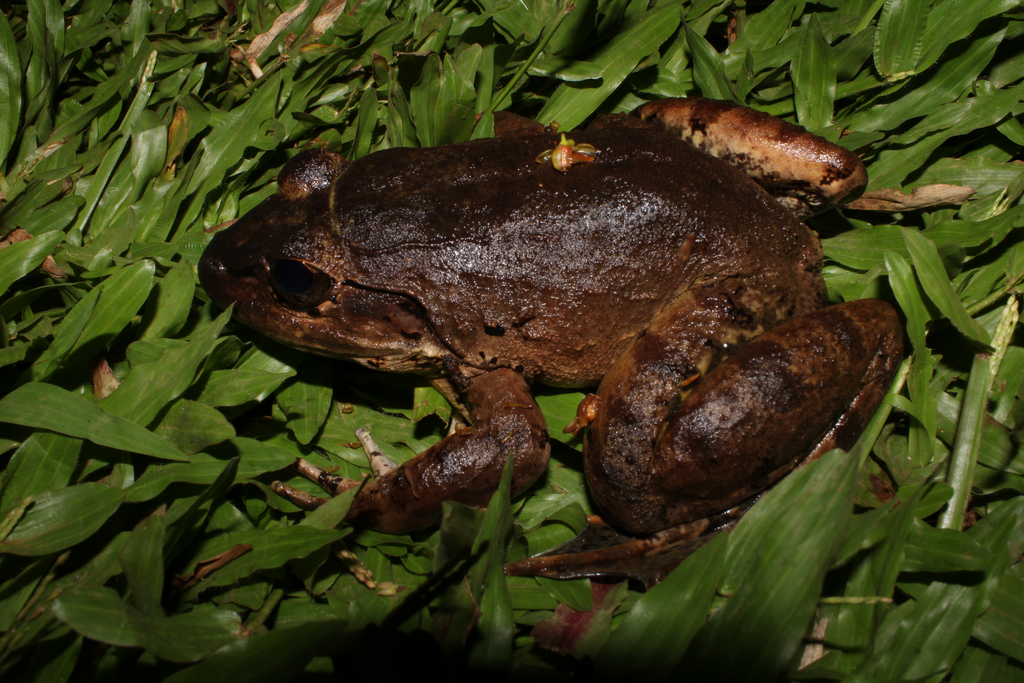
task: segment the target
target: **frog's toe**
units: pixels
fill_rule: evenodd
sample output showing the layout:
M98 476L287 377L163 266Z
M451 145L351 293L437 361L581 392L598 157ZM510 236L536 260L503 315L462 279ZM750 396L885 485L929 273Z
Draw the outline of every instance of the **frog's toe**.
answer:
M368 429L360 428L355 431L355 434L361 443L366 454L375 477L382 477L398 466L387 455L383 453L372 438Z
M313 482L333 497L345 491L360 485L360 481L330 474L307 460L300 458L292 465L303 477ZM276 494L288 500L299 507L309 510L314 510L327 502L326 498L318 497L275 480L271 485L271 490Z
M296 489L280 481L273 481L270 486L271 490L277 495L285 499L299 507L306 510L315 510L328 501L328 499L312 495L299 489Z
M756 500L756 496L740 506L707 518L679 525L649 536L633 536L622 533L597 516L589 516L586 528L574 538L552 549L534 556L506 564L506 574L512 576L539 576L558 579L588 578L611 580L627 579L646 590L657 584L693 552L710 542L718 533L732 529L743 515Z

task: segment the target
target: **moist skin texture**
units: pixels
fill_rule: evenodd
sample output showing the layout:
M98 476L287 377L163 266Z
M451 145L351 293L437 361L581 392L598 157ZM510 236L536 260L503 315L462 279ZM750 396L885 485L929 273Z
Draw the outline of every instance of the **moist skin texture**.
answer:
M484 506L497 484L506 455L515 455L515 491L523 490L542 474L549 454L547 427L529 392L529 382L597 388L584 448L588 480L605 517L625 532L648 534L724 511L755 495L799 464L833 446L848 447L875 410L901 357L902 330L891 306L874 300L826 308L820 246L812 232L743 172L669 132L696 131L716 149L737 136L736 124L765 126L771 139L785 138L817 158L809 179L789 182L747 136L732 156L776 184L789 183L801 197L810 186L819 205L836 196L831 178L845 177L847 194L867 180L845 152L799 129L735 107L676 100L641 113L650 120L611 116L568 136L597 150L594 161L561 172L534 159L558 144L561 136L514 117L503 117L497 138L430 149L390 149L350 163L328 152L303 152L283 169L277 194L214 238L200 262L201 282L209 295L258 331L297 347L387 370L426 374L462 408L469 426L363 488L349 518L385 531L400 532L432 525L444 499ZM321 478L334 491L350 484Z

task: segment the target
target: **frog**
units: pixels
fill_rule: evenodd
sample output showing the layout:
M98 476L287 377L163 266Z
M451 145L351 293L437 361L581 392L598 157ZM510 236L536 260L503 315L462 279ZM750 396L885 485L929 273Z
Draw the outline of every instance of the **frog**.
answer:
M834 448L849 448L884 398L902 356L903 331L894 307L878 299L828 304L820 242L802 218L853 197L867 184L866 170L856 154L785 121L737 104L698 98L651 101L632 114L604 114L584 130L565 132L511 114L495 116L495 137L429 148L384 148L353 162L320 148L300 151L280 171L276 193L209 241L199 264L199 280L210 298L253 329L290 346L383 371L424 375L458 409L448 436L396 467L366 438L374 475L368 482L338 477L299 457L295 468L332 495L358 487L346 521L387 533L406 533L436 525L445 501L484 508L498 487L506 460L513 459L511 493L519 496L544 475L551 454L551 435L531 388L536 384L591 390L568 429L583 432L583 464L590 494L603 522L632 538L650 538L671 529L700 527L747 506L782 477ZM328 499L275 482L274 490L303 508L314 509ZM564 145L581 162L554 167L549 159Z

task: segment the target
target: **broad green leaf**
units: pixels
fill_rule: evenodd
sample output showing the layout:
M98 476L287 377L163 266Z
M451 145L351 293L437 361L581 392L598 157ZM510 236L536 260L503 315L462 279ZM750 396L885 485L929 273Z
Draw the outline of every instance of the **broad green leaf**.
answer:
M351 157L354 161L361 158L369 152L373 134L378 118L378 106L376 93L372 89L368 89L363 94L357 117L357 124Z
M703 96L711 99L730 100L738 104L743 104L726 73L721 57L705 39L693 31L688 25L683 24L693 61L694 79Z
M128 141L130 133L138 119L142 114L152 93L153 85L151 78L156 59L156 51L150 51L145 62L140 69L137 91L122 121L118 131L120 135L115 138L105 154L85 194L85 206L79 215L78 220L69 233L70 241L79 242L86 226L100 202ZM98 254L90 267L95 268L105 265L106 259L103 254ZM95 225L97 234L107 226ZM90 239L98 236L90 229Z
M205 404L181 399L171 403L169 407L160 417L153 429L154 433L189 455L202 451L208 447L232 438L236 435L234 429L221 412Z
M983 571L994 563L994 558L991 552L961 532L947 529L936 529L916 519L907 540L903 571L923 571L938 572L961 571Z
M495 670L507 670L511 663L513 640L515 636L511 602L504 572L505 549L512 532L512 515L510 505L514 455L511 451L506 460L500 485L488 504L473 551L480 558L470 570L469 580L480 587L479 605L481 614L475 626L480 636L468 654L468 660L473 666Z
M822 34L821 26L816 13L803 29L799 52L791 65L794 88L794 97L798 123L811 130L818 130L830 124L832 117L836 77L835 59L831 47Z
M899 143L902 139L915 140L919 130L929 133L913 144L905 145L898 144L882 152L869 168L872 178L869 184L869 190L894 186L905 178L910 169L924 163L931 153L950 137L968 133L978 128L993 125L1005 117L1019 100L1024 83L1015 88L1000 90L978 87L978 95L965 102L943 106L933 115L929 115L906 134L893 138L893 143ZM931 127L938 125L940 132L929 132Z
M541 577L535 577L539 584L543 587L560 603L565 604L575 610L582 612L593 610L591 583L589 579L558 580Z
M21 95L22 69L19 60L14 36L6 15L0 18L0 94L0 145L0 174L10 167L8 155L18 131L22 108ZM5 290L7 286L0 286L0 291ZM8 272L4 267L0 272Z
M225 311L213 322L199 327L187 344L174 346L168 349L154 362L137 364L133 367L117 390L99 402L99 407L142 424L149 424L168 403L178 397L188 389L200 364L214 348L214 340L230 319L230 311Z
M968 7L958 0L940 0L927 14L927 22L921 43L922 53L917 66L917 71L922 71L932 65L952 43L969 36L978 26L984 20L1001 13L1010 11L1018 7L1016 0L983 0L972 2Z
M918 281L909 265L899 253L891 251L885 251L885 261L889 276L890 284L899 303L907 318L908 333L915 349L924 349L926 338L926 326L930 319Z
M700 549L674 570L669 576L639 599L612 634L594 662L604 678L621 680L635 672L659 679L667 677L680 661L690 641L704 622L718 583L728 537L722 533L710 544Z
M219 457L201 453L192 456L189 463L158 464L149 466L146 471L126 492L126 501L139 502L153 498L173 482L185 482L195 484L210 484L217 480L232 457L241 457L235 481L248 479L264 473L282 469L295 462L295 455L283 449L246 438L239 437L214 447L224 455Z
M235 370L218 370L213 372L199 400L205 404L217 407L241 405L250 401L258 401L271 393L287 379L295 374L294 371L280 372L267 372L259 370Z
M1020 531L1014 528L1020 525L1020 504L1010 504L1003 507L972 528L971 536L996 554L996 562L981 582L970 578L963 584L934 581L913 599L889 611L880 627L872 648L855 672L863 676L884 679L912 679L936 675L951 667L969 640L976 619L989 604L997 588L999 577L1011 559L1010 554L1018 552L1021 547Z
M55 336L53 344L43 353L25 375L31 380L40 381L47 379L62 365L91 361L92 356L105 346L123 330L145 301L151 287L155 267L152 261L144 260L119 270L81 299L64 319Z
M1024 658L1024 580L1007 572L1002 576L995 594L988 608L977 621L972 632L973 636L990 646L1020 661Z
M549 435L556 440L568 443L578 448L582 445L582 432L579 436L564 432L563 429L571 423L576 416L578 406L586 394L579 392L569 392L537 387L535 397L548 423Z
M911 79L902 89L903 94L894 101L877 105L854 116L849 126L853 131L889 131L911 119L927 115L941 105L954 100L974 81L992 58L1005 33L1005 29L998 29L986 33L975 40L965 41L947 52L947 56L935 67Z
M295 381L277 393L277 402L288 418L288 428L294 433L297 440L304 445L309 444L317 434L326 419L331 406L332 390L330 361L320 358L308 357L300 367Z
M882 77L889 81L899 80L913 74L921 54L924 28L931 2L927 0L885 0L875 36L874 61L876 68Z
M238 615L226 610L191 612L170 617L159 615L145 615L122 601L115 591L107 587L81 590L61 597L54 603L54 614L81 634L98 641L125 647L144 647L160 658L182 663L197 661L241 637Z
M893 595L898 574L903 565L908 543L907 537L916 521L915 514L921 491L907 501L889 510L878 526L886 532L881 542L862 549L860 556L854 559L845 590L845 596L851 599L870 597L889 598ZM826 636L831 644L842 653L839 667L846 671L852 670L860 660L887 609L884 604L854 604L836 605L830 614Z
M342 524L355 498L360 492L362 488L356 487L343 492L339 495L332 498L315 510L307 514L306 518L299 524L322 530L333 530Z
M0 501L0 517L19 504L27 497L58 489L69 484L78 461L82 444L81 440L46 432L38 432L27 438L11 458L8 464Z
M775 47L791 27L795 10L798 4L795 0L778 0L769 4L755 14L749 15L737 38L729 47L729 52L734 58L742 58L748 51L756 53ZM704 34L696 26L689 22L690 29L697 33Z
M193 499L187 510L182 513L175 514L176 519L169 520L171 525L164 542L164 563L172 561L180 552L192 529L192 525L201 522L209 511L208 503L221 499L235 481L240 458L236 457L229 461L215 481L198 496ZM247 530L252 528L251 524L243 524L238 513L233 520L241 530ZM228 503L227 507L214 505L210 506L219 510L236 509ZM221 516L227 516L225 511ZM213 517L217 518L216 512Z
M224 115L201 141L200 150L189 165L188 183L180 188L181 199L186 202L181 209L171 203L155 232L140 237L144 239L163 239L167 236L171 221L182 228L189 227L199 214L208 193L223 182L229 171L239 160L239 151L254 143L259 132L258 126L252 124L272 117L274 99L280 86L279 74L271 75L245 104Z
M582 61L573 61L551 57L552 58L541 58L534 61L529 70L530 75L543 76L550 76L562 81L573 82L577 81L598 80L604 76L601 68L590 62Z
M448 423L452 415L452 406L443 395L431 386L417 386L414 391L413 411L410 417L415 423L430 415L437 415L443 422Z
M94 534L119 506L123 497L123 492L98 483L86 483L34 496L31 505L14 529L0 545L0 553L11 553L17 555L43 555L69 548Z
M100 445L168 460L186 460L186 455L148 430L131 421L106 412L88 401L52 385L29 382L0 399L0 421L53 431L57 433L84 439Z
M230 644L217 651L201 663L178 672L166 679L166 683L219 683L227 678L254 683L276 683L299 676L314 655L327 651L338 651L348 639L354 642L355 638L346 628L346 622L333 620L315 622L253 635Z
M290 560L303 557L320 548L329 544L345 535L343 531L315 529L307 526L296 526L286 527L278 526L267 529L225 534L192 547L192 552L187 562L189 570L194 569L194 563L228 550L237 544L252 544L251 550L205 579L203 585L191 591L196 594L210 587L228 585L258 570L280 567Z
M969 644L962 656L953 669L951 683L984 683L988 681L1020 681L1022 677L1018 666L1013 659L992 651L985 647L979 647Z
M132 603L142 614L162 616L161 597L164 587L164 566L163 551L165 528L165 517L162 509L142 520L135 528L120 554L120 562L131 591Z
M988 333L973 319L967 313L951 285L940 260L935 243L913 230L904 230L903 234L907 249L913 261L920 284L931 300L966 337L983 345L988 345L991 341Z
M722 607L715 611L690 644L686 657L686 669L698 677L721 677L732 681L773 679L794 656L813 617L824 577L842 538L851 508L856 460L839 451L835 451L789 475L763 497L732 532L720 590L730 596ZM743 657L728 656L737 641L746 644Z
M619 86L636 64L656 50L678 28L681 17L679 6L667 5L651 11L642 22L621 34L590 56L589 61L602 69L603 77L600 85L595 88L585 88L574 83L563 83L551 97L537 116L537 120L546 123L558 120L563 130L570 130L577 126Z
M156 286L157 296L149 299L144 317L143 329L138 338L142 340L154 339L174 335L184 324L190 309L190 304L195 287L195 281L191 269L186 262L180 261L170 270Z

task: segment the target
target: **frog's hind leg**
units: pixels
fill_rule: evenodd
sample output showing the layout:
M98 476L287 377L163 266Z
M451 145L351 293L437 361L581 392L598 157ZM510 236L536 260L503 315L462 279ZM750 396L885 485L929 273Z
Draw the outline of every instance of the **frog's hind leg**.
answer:
M848 448L877 408L902 356L902 332L893 308L882 301L866 300L829 307L794 319L752 340L735 354L687 385L694 371L672 355L674 337L685 336L679 324L692 325L694 321L683 314L655 326L620 359L598 389L601 407L587 434L584 453L590 487L606 518L629 533L648 534L724 511L765 489L798 465L834 447Z

